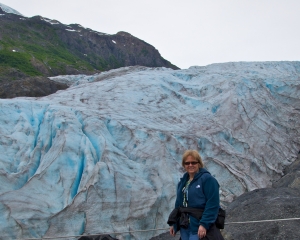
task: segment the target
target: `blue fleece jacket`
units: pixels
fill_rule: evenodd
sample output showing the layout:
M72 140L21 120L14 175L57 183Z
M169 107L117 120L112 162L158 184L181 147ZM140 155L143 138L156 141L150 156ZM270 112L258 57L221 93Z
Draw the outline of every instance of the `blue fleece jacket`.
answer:
M197 234L199 225L201 225L208 230L212 224L216 221L220 205L219 194L219 185L216 179L204 168L200 168L198 173L194 177L194 178L189 185L188 190L188 207L199 208L204 209L203 215L200 221L190 215L190 229L193 234ZM186 184L189 178L188 173L185 173L178 184L177 191L177 196L175 204L175 208L183 207L183 194L182 190Z

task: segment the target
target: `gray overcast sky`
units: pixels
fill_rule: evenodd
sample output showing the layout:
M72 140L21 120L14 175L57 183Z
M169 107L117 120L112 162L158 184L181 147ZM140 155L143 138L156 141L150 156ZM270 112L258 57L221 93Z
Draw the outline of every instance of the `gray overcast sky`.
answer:
M236 61L279 61L283 60L296 61L300 60L300 0L173 0L87 0L83 1L75 0L0 0L0 2L18 11L28 17L38 15L59 21L65 24L78 23L85 27L101 32L112 34L122 31L128 32L154 46L164 58L181 68L186 68L196 65L202 66L213 63Z

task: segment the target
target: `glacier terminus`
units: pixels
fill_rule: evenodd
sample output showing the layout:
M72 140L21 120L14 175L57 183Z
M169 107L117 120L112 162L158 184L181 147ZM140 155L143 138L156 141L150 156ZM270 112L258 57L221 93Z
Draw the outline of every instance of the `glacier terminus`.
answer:
M197 149L203 157L205 166L216 178L220 184L221 200L223 207L245 192L269 186L283 175L283 169L294 161L300 149L300 62L235 62L192 67L182 70L174 70L166 68L126 67L89 76L81 75L57 76L50 79L69 84L69 88L45 97L35 98L23 97L0 100L0 224L1 238L8 239L71 236L85 234L116 232L115 238L148 240L162 231L128 232L133 231L168 227L166 223L168 216L174 205L176 185L183 172L181 165L181 156L185 149Z

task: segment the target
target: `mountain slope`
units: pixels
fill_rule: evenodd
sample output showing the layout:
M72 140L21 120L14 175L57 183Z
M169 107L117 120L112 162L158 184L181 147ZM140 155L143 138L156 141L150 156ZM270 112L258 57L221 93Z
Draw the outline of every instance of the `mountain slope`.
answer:
M0 36L0 81L15 79L19 79L32 76L54 76L64 74L75 74L84 73L89 74L107 70L126 66L137 65L152 67L166 67L179 69L160 56L159 52L151 45L125 32L120 32L113 35L106 34L87 29L77 24L65 25L57 21L37 16L30 18L22 17L18 15L7 13L0 8L0 27L1 31Z
M300 148L299 130L300 126L300 62L267 62L263 63L237 63L215 64L204 67L195 67L185 70L175 70L163 68L128 67L90 76L63 76L54 78L72 86L67 89L43 98L18 98L10 100L0 100L0 109L4 114L0 114L0 192L0 226L2 237L9 239L32 237L50 237L105 232L127 232L113 237L146 240L161 233L157 231L127 233L132 230L142 230L166 227L166 219L174 205L176 185L183 172L181 165L181 156L185 149L196 149L202 154L206 168L219 180L222 205L226 205L245 192L269 186L283 175L283 169L294 161Z

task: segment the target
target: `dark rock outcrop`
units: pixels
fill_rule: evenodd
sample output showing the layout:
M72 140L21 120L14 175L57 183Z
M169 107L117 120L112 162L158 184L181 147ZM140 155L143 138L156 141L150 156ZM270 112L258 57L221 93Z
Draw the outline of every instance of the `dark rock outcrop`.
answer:
M53 81L45 77L34 77L32 78L27 78L23 80L8 81L4 83L0 83L0 98L10 98L27 96L30 97L37 97L46 96L56 92L57 91L66 89L68 86L65 84Z
M298 155L298 159L286 168L285 167L284 173L285 175L280 179L276 182L274 182L272 186L276 188L281 187L287 187L294 188L300 190L300 159Z
M244 194L235 199L227 208L227 213L225 230L223 232L225 239L229 240L260 239L258 240L277 239L300 239L300 233L298 230L300 220L279 221L275 221L252 223L231 223L234 222L239 222L265 220L295 218L300 218L300 201L299 182L300 162L299 157L296 161L285 169L285 175L279 180L273 184L273 188L258 189Z

